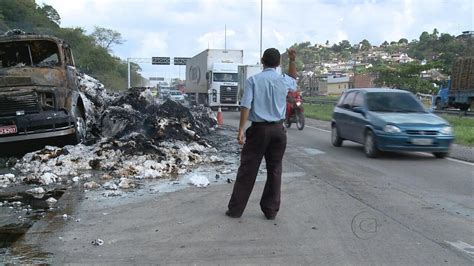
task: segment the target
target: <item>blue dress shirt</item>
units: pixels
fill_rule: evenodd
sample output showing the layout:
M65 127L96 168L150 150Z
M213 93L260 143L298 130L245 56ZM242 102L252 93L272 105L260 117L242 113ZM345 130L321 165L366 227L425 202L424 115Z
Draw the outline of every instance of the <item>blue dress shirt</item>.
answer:
M286 99L288 91L292 91L296 90L296 80L288 75L282 74L278 74L274 68L266 68L260 73L252 76L247 79L244 92L242 97L240 106L250 109L249 116L249 120L255 122L271 122L281 120L285 118L286 106Z

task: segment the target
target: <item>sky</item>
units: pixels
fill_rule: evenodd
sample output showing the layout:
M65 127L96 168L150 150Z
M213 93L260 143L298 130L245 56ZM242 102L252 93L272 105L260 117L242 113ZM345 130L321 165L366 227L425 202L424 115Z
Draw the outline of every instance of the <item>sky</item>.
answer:
M401 38L417 39L423 31L432 32L435 27L439 32L457 35L466 30L474 30L474 0L76 0L72 1L58 0L35 0L41 6L44 2L54 7L61 15L61 27L82 27L90 34L96 26L112 29L121 33L125 43L112 47L112 53L122 59L133 58L144 58L148 60L153 56L174 57L191 57L208 48L244 49L244 64L256 64L260 57L260 30L261 6L263 6L262 27L262 50L273 46L283 52L293 44L308 41L312 44L329 42L333 44L345 39L354 44L366 39L374 45L379 45L385 41L397 41ZM143 77L185 78L185 66L158 66L140 62Z

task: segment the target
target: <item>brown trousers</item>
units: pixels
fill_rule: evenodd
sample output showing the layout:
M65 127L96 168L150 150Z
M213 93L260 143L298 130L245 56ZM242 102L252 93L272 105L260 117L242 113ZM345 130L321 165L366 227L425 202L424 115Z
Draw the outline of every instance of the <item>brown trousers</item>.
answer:
M246 206L254 186L262 158L265 157L267 169L267 179L260 203L261 210L267 215L274 216L279 211L281 190L282 161L287 142L286 130L282 123L252 123L245 133L246 140L241 153L241 160L233 190L233 192L228 205L228 209L231 214L237 216L241 216Z

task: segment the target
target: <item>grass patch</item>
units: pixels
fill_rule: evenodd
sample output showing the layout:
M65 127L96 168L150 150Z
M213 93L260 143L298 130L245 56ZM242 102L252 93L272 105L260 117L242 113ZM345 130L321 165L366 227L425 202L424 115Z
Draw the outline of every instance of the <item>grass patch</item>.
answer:
M453 127L455 136L455 143L467 146L474 147L474 118L452 116L450 115L441 115L444 119L448 121ZM305 103L304 108L305 116L309 118L326 121L331 121L334 106L330 104L309 104Z
M304 112L306 117L325 121L331 121L334 105L328 104L308 104L304 103Z
M455 138L455 143L467 146L474 147L474 119L466 117L460 117L448 115L440 115L453 126Z
M303 100L331 100L335 101L339 100L340 96L341 95L328 95L324 96L305 96Z

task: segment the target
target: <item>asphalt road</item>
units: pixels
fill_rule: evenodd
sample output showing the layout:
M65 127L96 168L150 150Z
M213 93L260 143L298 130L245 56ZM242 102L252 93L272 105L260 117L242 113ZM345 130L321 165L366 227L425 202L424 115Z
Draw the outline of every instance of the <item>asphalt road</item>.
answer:
M36 246L41 245L41 252L49 255L53 263L77 263L140 264L144 263L175 264L306 264L359 265L472 265L474 258L474 187L473 164L454 160L436 159L431 155L419 153L389 153L377 159L366 159L361 145L345 142L343 147L335 148L330 143L330 133L309 120L303 132L292 128L288 129L288 143L284 164L281 210L275 221L266 221L258 206L264 182L257 182L244 215L239 219L228 218L224 214L232 188L230 184L212 185L206 189L191 188L158 196L145 197L121 204L98 204L85 200L81 201L71 211L81 222L66 222L57 219L47 224L37 223L25 237L25 244ZM225 124L238 125L238 112L225 112L224 117ZM89 243L96 238L104 239L104 245L96 247Z

